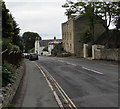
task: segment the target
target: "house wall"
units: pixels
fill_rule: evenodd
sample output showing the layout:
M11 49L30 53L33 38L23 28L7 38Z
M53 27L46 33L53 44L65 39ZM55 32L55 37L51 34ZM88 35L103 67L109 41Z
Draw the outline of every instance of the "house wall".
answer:
M48 45L48 52L50 56L53 49L54 49L54 45Z
M35 53L41 54L40 53L39 51L40 47L39 40L36 40L35 43Z
M74 35L73 31L74 33L73 28L73 22L74 21L70 20L67 22L62 24L62 38L63 46L65 50L66 51L71 53L74 54Z
M88 18L84 17L79 17L78 15L78 18L76 17L72 19L71 19L66 22L62 24L62 36L63 46L66 51L74 54L78 57L83 57L84 53L83 55L83 45L84 44L80 43L80 38L86 30L90 30L91 32L90 20ZM94 42L105 30L105 29L103 25L101 23L97 22L98 23L94 24Z
M83 57L83 45L84 44L80 43L80 38L83 33L85 30L89 30L90 28L89 27L89 23L88 19L80 18L81 19L74 20L74 42L75 46L74 44L75 51L75 55L78 57Z

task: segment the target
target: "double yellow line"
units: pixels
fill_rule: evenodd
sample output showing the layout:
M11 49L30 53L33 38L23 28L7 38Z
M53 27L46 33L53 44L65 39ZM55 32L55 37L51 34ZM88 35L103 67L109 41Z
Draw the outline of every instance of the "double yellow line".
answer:
M77 109L77 107L75 105L65 92L58 83L51 75L44 67L40 65L39 67L39 65L35 63L35 64L39 69L45 78L49 86L53 92L53 93L58 104L61 109L65 109L60 99L55 91L52 86L51 82L52 82L59 92L67 104L68 104L69 108L73 109Z

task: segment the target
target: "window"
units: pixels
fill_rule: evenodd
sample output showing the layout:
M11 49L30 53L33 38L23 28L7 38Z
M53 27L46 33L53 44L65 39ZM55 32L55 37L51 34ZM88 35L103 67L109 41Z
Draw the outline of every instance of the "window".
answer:
M70 43L70 51L72 49L72 45Z
M71 32L70 34L70 41L71 39Z

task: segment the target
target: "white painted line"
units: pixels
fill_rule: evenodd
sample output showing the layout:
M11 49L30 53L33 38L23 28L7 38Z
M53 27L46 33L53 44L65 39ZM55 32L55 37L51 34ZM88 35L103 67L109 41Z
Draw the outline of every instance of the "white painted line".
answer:
M100 75L104 74L102 73L101 72L90 69L86 68L87 67L82 67L83 69L94 72L98 74L102 74Z
M61 109L65 109L64 108L61 101L60 100L57 94L54 90L51 84L47 78L45 74L41 68L36 64L35 64L39 69L45 78L47 82L49 87L50 87L53 92L53 94L58 104Z
M61 108L64 109L64 107L63 107L62 102L60 100L57 94L54 90L51 84L47 78L43 70L44 69L45 71L47 71L48 74L47 74L50 77L51 80L53 80L55 82L55 85L57 87L58 90L60 92L65 101L69 103L70 102L72 104L72 106L69 104L69 106L71 109L77 109L77 107L75 105L71 100L65 92L61 87L51 75L44 67L41 66L40 68L38 65L36 64L37 67L39 68L45 78L47 80L49 87L51 87L51 90L53 90L53 92L56 99L59 104L59 105ZM66 98L68 98L66 99ZM67 99L69 99L67 100ZM74 106L72 107L72 106ZM73 108L73 107L75 107ZM57 95L57 96L56 96Z
M65 62L70 65L77 66L76 64L71 64L73 63Z
M66 61L60 60L57 61L61 62L65 62Z
M68 62L66 62L62 60L57 60L60 62L61 62L71 65L76 66L78 65Z
M49 73L50 78L52 78L52 80L54 80L56 84L56 87L58 87L59 92L60 92L64 99L65 99L65 101L67 101L68 102L68 100L70 101L70 102L73 106L74 108L77 109L77 107L75 106L75 104L71 101L71 99L68 97L68 95L65 93L65 91L61 88L61 86L58 84L58 82L52 77L51 74ZM68 98L66 99L65 96ZM71 107L71 105L69 105ZM63 94L65 94L63 95ZM66 95L64 96L64 95ZM67 100L67 99L69 99Z

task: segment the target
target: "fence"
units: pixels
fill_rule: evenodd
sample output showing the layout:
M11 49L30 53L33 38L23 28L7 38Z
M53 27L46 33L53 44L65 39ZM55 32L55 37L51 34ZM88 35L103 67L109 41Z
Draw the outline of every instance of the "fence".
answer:
M2 53L1 51L2 59L2 63L3 65L5 60L6 60L10 63L14 65L17 65L15 64L19 63L20 59L21 61L22 56L22 52L10 51L8 49L4 50Z

